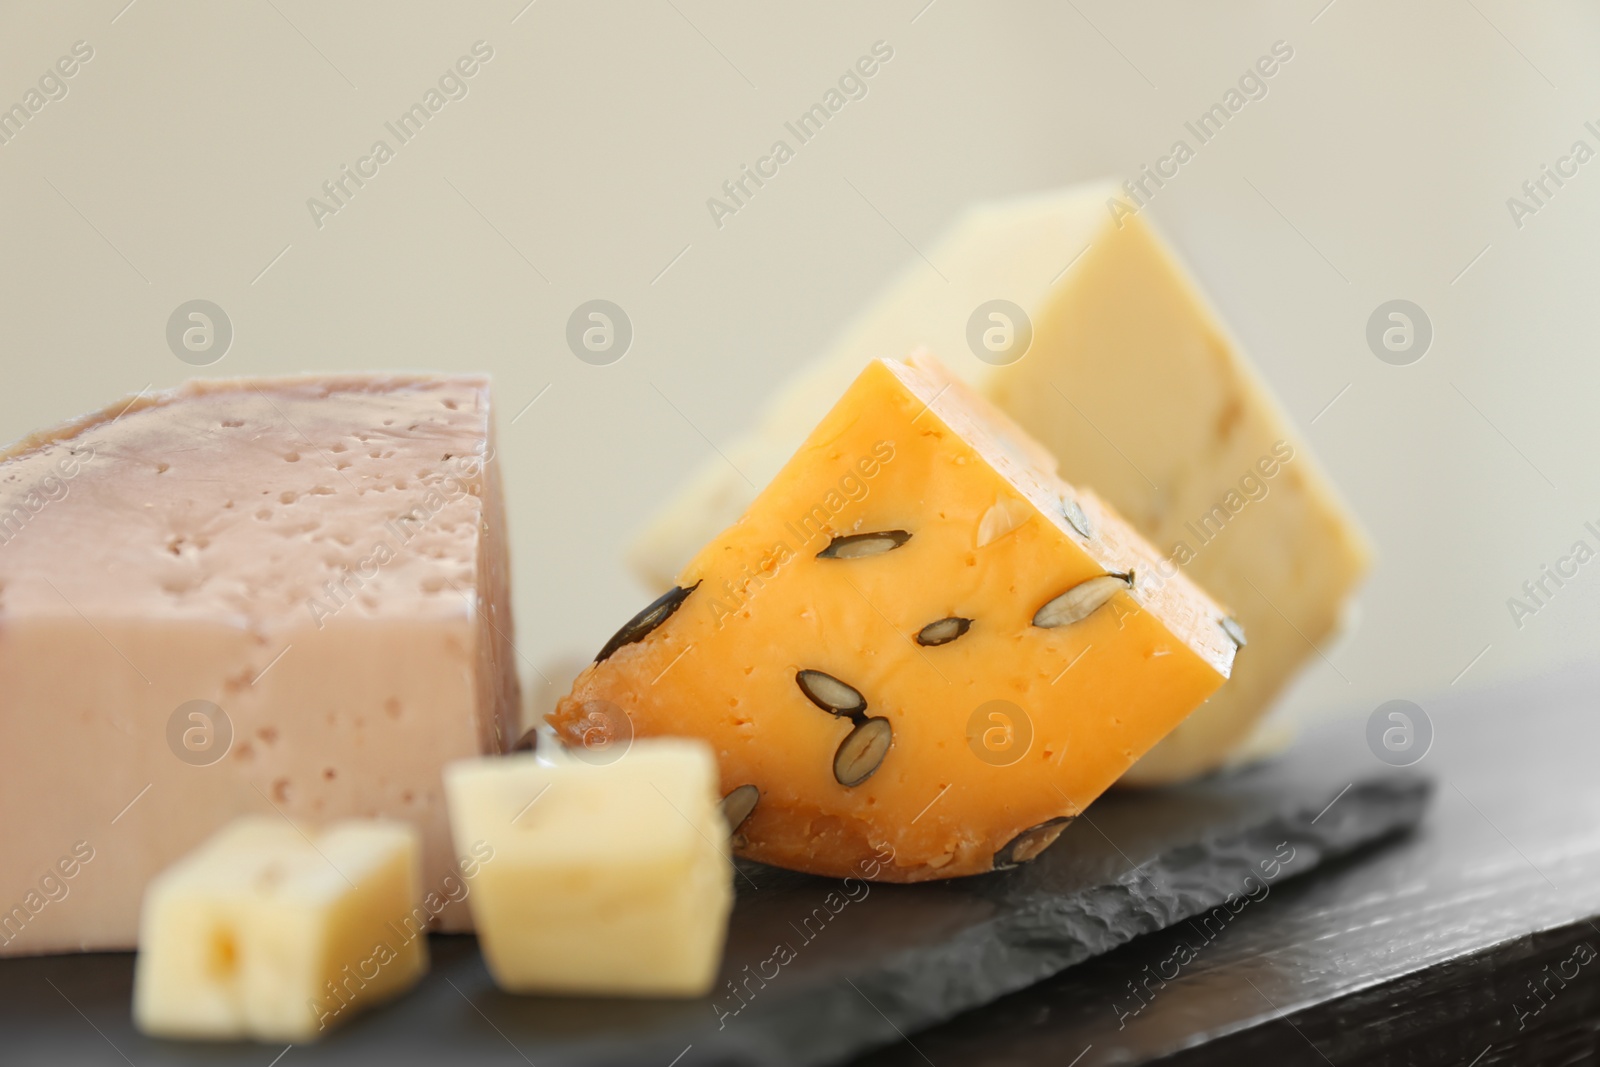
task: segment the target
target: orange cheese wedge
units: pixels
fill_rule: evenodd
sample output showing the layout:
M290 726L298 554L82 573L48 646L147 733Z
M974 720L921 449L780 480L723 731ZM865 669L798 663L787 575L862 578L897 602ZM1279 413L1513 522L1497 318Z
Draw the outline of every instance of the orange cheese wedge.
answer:
M624 734L702 737L716 751L736 852L749 858L812 873L908 882L991 871L1030 860L1057 838L1065 825L1226 680L1242 635L1222 611L1097 498L1056 478L1053 461L1014 424L925 355L906 363L877 360L868 367L741 519L706 546L678 577L677 587L624 626L548 718L568 745L609 744Z

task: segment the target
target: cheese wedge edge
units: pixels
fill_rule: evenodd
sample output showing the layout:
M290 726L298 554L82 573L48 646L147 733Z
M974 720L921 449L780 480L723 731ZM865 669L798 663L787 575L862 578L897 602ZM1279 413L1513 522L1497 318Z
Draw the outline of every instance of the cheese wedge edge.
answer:
M740 520L712 540L679 575L675 592L622 628L549 718L562 740L579 747L622 726L639 736L680 735L703 738L717 752L725 794L754 789L734 842L740 855L811 873L915 881L988 872L1033 858L1137 759L1224 682L1237 649L1221 609L1093 495L1059 480L1005 417L926 356L908 362L872 361Z

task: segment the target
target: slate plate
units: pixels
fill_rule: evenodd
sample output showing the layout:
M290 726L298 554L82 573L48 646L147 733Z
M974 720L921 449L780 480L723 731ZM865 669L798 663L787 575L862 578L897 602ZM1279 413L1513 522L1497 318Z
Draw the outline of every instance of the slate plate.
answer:
M580 1064L757 1065L772 1067L833 1063L890 1043L1184 918L1217 925L1249 922L1250 896L1336 857L1404 831L1419 822L1432 790L1427 779L1361 764L1362 778L1304 751L1250 772L1156 793L1112 794L1098 803L1034 864L1008 872L919 886L847 884L743 863L721 985L711 998L680 1002L514 997L496 991L470 937L432 937L433 969L422 985L400 1001L361 1017L320 1043L288 1050L280 1067L320 1063ZM138 1036L129 1019L132 955L100 954L0 961L0 1060L9 1063L247 1064L266 1067L280 1047L160 1042Z

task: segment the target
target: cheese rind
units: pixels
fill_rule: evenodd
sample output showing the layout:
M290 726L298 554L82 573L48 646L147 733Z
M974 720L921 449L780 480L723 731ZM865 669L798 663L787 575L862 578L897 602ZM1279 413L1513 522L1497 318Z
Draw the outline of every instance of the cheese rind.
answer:
M136 1024L148 1035L178 1038L304 1042L412 986L427 969L426 927L419 919L418 837L409 824L351 820L315 833L273 816L239 819L152 881L144 899L133 1008Z
M726 826L717 806L715 761L704 745L692 741L656 740L635 743L617 759L601 763L528 754L457 762L445 770L455 840L485 842L495 857L472 877L469 899L484 957L497 984L509 992L655 996L699 996L711 989L719 964L732 897Z
M21 812L0 855L0 954L134 948L141 894L150 877L237 815L281 812L311 822L379 814L413 822L422 831L425 880L434 889L454 874L440 771L444 761L503 748L520 728L503 512L487 381L480 377L365 376L200 382L142 397L22 442L0 456L0 748L36 759L0 777L0 811ZM40 879L80 845L86 855L60 902L40 893ZM447 930L465 928L468 909L452 903L439 918Z
M1064 483L1039 462L1025 435L931 360L871 363L739 521L709 542L675 581L688 595L669 618L584 671L549 720L569 745L612 718L594 712L620 707L638 736L687 735L706 739L717 752L724 792L754 785L760 796L735 838L740 855L812 873L913 881L985 872L1038 851L1012 847L1026 832L1077 814L1226 679L1237 646L1222 629L1220 609L1092 495ZM1073 527L1069 512L1089 527L1088 537Z
M960 220L929 255L941 268L936 276L920 260L847 329L830 351L785 386L751 432L713 457L644 532L629 557L650 584L664 588L704 543L738 518L762 484L773 476L837 395L871 358L895 357L928 344L1056 457L1065 479L1097 490L1170 560L1235 613L1250 634L1251 648L1228 685L1129 772L1127 781L1151 783L1178 780L1217 768L1242 744L1280 691L1338 626L1343 607L1370 564L1367 540L1240 347L1144 214L1109 213L1108 201L1123 195L1114 185L1093 183L1055 194L977 207ZM999 297L1022 308L1032 327L1032 344L1017 362L994 367L969 348L969 320L978 306Z

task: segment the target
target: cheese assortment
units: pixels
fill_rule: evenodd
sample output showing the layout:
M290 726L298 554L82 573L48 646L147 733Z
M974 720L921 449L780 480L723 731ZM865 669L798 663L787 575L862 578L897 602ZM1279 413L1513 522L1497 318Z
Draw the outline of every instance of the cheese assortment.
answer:
M553 762L531 754L461 761L447 768L446 780L456 840L484 841L495 857L478 870L468 896L485 960L498 986L511 992L696 997L709 991L717 974L733 892L727 828L718 802L716 761L704 743L666 738L636 742L618 759L602 762L556 756Z
M624 722L637 736L686 735L703 738L717 754L742 856L786 867L843 878L888 850L882 880L917 881L998 870L1034 858L1095 798L1225 681L1242 635L1236 623L1181 573L1161 574L1154 550L1100 499L1063 481L1008 420L925 355L910 362L873 361L738 521L714 539L678 575L673 590L622 628L552 713L551 724L570 745Z
M201 382L133 399L17 444L0 459L0 751L28 755L0 775L0 811L28 814L10 821L0 864L0 955L134 948L141 895L150 878L236 816L258 813L316 822L381 815L409 822L421 831L423 875L431 886L454 874L440 768L451 759L500 750L519 730L520 701L512 654L507 548L486 378L373 375ZM38 882L76 849L70 907L40 894ZM439 916L444 929L464 929L467 909L453 902Z
M1364 539L1255 372L1160 238L1137 213L1106 211L1107 186L975 210L933 255L942 276L913 270L784 392L751 435L700 474L639 540L632 561L662 592L608 641L539 728L522 733L509 589L509 555L488 383L481 377L362 375L200 382L128 400L0 452L0 750L31 757L0 776L0 811L20 812L0 861L0 955L137 948L133 1014L153 1037L305 1043L413 986L428 969L427 933L474 929L494 983L509 993L701 998L716 985L733 901L734 855L817 875L908 883L1007 871L1038 859L1113 782L1172 782L1225 765L1315 645L1329 635L1369 559Z
M1146 215L1132 212L1115 184L1093 183L1061 192L976 207L928 252L937 274L918 257L901 280L859 316L828 352L778 394L750 432L713 455L641 534L631 556L636 570L664 591L705 544L738 519L867 362L928 346L1056 457L1063 478L1098 491L1160 553L1163 570L1180 570L1230 609L1248 630L1252 648L1227 686L1130 770L1124 780L1149 784L1179 780L1215 769L1232 759L1282 689L1336 631L1350 596L1369 565L1367 540L1255 368Z
M152 1036L213 1039L244 1038L275 1042L311 1042L368 1007L403 993L426 972L428 915L420 900L418 833L407 823L351 820L312 832L272 816L240 818L153 880L145 894L135 975L134 1018L140 1029Z

